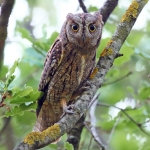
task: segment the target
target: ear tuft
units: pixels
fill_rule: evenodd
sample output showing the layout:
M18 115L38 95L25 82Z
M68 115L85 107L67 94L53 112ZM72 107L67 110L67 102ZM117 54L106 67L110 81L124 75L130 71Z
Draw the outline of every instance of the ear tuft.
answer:
M68 19L71 19L72 21L73 15L72 13L68 13L66 17L68 21Z
M102 15L98 12L95 12L94 16L96 16L98 20L100 20L101 23L104 24L102 19L103 19Z

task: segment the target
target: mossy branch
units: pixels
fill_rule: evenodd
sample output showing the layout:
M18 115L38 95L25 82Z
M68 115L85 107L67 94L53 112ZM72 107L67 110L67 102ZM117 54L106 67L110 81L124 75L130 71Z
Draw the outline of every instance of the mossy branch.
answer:
M30 144L30 139L34 136L35 132L31 133L28 135L26 137L14 150L33 150L38 148L43 147L53 142L53 141L61 136L66 133L73 128L76 123L81 117L84 113L85 114L88 108L89 104L98 88L103 84L105 75L106 75L108 71L111 67L122 45L129 34L135 22L141 11L145 5L148 1L149 0L135 0L130 6L123 17L110 41L108 43L106 47L103 51L97 65L98 71L94 79L90 80L91 84L91 85L90 89L85 91L81 97L75 102L74 107L74 114L66 114L58 123L51 127L50 126L51 131L47 132L49 134L44 134L44 138L33 138L33 142L31 143ZM55 132L57 131L55 130L59 131L61 132ZM43 130L42 134L45 132ZM57 125L57 128L54 127Z

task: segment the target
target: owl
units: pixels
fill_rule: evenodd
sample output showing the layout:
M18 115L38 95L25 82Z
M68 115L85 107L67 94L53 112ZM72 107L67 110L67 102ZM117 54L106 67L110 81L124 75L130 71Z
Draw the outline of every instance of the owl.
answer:
M55 123L59 121L61 116L64 112L69 113L68 104L74 100L75 102L76 97L80 95L78 91L82 88L85 82L87 81L95 66L96 56L96 50L98 47L100 42L103 24L102 17L97 11L94 15L87 13L72 14L70 13L67 15L66 20L63 25L61 31L59 35L52 46L48 52L45 60L44 67L39 85L39 91L41 91L45 94L38 100L37 115L37 121L34 127L33 131L40 132L51 126Z

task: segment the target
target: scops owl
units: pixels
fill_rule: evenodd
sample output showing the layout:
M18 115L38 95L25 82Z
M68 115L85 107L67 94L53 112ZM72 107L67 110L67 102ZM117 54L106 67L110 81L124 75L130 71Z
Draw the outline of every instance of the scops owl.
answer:
M99 45L101 37L103 23L102 20L102 16L97 12L93 15L86 13L80 13L74 15L70 13L67 15L66 20L63 25L60 33L58 37L49 51L48 51L44 65L44 69L42 75L39 86L39 91L43 91L44 93L43 97L38 100L37 116L38 118L33 130L38 132L42 131L51 126L55 123L60 120L60 116L62 115L64 111L67 111L67 107L68 103L74 99L77 94L78 96L78 91L83 85L87 80L95 67L96 51Z

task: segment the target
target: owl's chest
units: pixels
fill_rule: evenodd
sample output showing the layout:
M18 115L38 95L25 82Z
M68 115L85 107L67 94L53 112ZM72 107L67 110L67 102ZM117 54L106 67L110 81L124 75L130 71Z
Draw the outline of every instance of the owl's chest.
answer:
M72 93L77 89L81 83L87 79L90 74L90 73L94 66L95 62L95 53L92 53L88 55L86 54L80 53L79 49L73 48L72 47L71 51L67 50L69 51L64 52L64 55L62 61L59 66L59 67L55 73L49 85L51 92L49 93L55 93L56 96L54 97L57 99L61 99L59 98L67 96L68 98L71 97ZM57 96L58 95L60 96Z
M91 52L89 48L89 52L87 52L87 49L83 50L83 49L81 50L80 48L72 47L73 48L68 48L68 49L64 51L64 56L62 61L55 75L58 76L59 76L60 80L62 79L62 81L65 80L70 80L70 83L74 85L74 84L78 85L82 82L82 78L86 72L89 72L93 66L93 59L95 64L95 51Z

